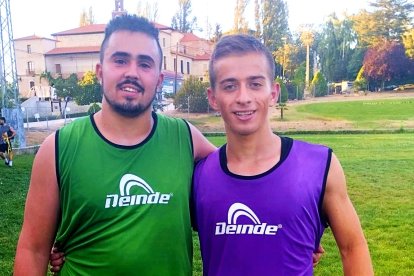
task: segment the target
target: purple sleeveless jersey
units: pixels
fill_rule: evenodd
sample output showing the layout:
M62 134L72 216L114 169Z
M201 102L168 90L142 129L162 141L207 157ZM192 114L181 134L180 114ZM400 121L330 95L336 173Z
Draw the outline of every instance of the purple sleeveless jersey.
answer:
M199 233L204 275L255 275L313 275L312 254L318 246L326 225L325 221L321 218L321 207L332 151L326 147L293 140L289 138L282 138L282 158L271 170L256 176L239 176L228 171L224 146L197 164L194 176L194 190L193 194L195 219L195 227Z

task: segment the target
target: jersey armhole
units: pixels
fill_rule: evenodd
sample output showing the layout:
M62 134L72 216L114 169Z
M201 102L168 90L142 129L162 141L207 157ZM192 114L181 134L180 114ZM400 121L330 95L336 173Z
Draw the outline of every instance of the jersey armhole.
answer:
M327 182L327 178L329 173L332 156L333 151L330 147L328 150L328 154L326 163L324 176L322 186L320 197L318 205L319 212L320 216L320 220L322 224L326 227L330 226L329 225L329 222L326 216L323 211L323 202L326 188Z
M192 156L194 157L194 146L193 142L191 129L188 122L184 119L181 120L185 123L185 124L187 127L189 134L190 143L191 147Z
M58 129L55 133L55 166L57 182L59 190L60 190L61 186L60 180L60 176L59 159L59 138L60 130Z

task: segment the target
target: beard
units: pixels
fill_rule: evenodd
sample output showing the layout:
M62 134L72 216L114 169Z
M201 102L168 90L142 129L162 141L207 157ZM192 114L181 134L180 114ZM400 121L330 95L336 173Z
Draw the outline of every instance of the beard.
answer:
M120 115L125 117L132 118L138 117L142 114L148 111L151 107L156 95L156 93L155 92L151 100L147 103L137 103L135 104L128 100L124 103L118 103L110 99L103 90L103 84L102 82L101 89L102 93L105 99L109 105L114 111ZM144 93L146 92L141 92Z

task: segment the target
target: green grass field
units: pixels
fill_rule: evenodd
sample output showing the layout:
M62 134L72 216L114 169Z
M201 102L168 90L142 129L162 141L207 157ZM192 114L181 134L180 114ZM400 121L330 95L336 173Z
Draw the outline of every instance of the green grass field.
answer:
M376 275L414 275L414 228L413 224L414 208L414 133L400 133L402 134L326 135L296 135L292 137L316 143L326 144L332 148L341 161L347 177L349 193L360 217L369 245ZM23 211L33 156L24 155L16 157L13 168L9 168L0 163L0 275L10 275L12 270L15 248L22 221ZM327 252L315 272L316 275L342 275L340 257L329 229L323 237L323 244ZM197 238L194 234L195 248L195 254L194 261L195 275L201 275L201 264ZM210 137L213 143L220 145L225 142L225 137Z
M349 193L359 215L370 249L376 275L414 275L414 155L414 131L401 133L375 134L318 134L290 135L291 137L330 146L341 161L347 178ZM414 98L324 103L314 103L289 107L285 114L285 120L296 120L303 121L315 119L332 120L345 120L352 123L354 129L404 129L412 127L414 119ZM33 158L30 154L16 157L13 168L9 168L0 163L0 275L11 275L16 244L21 226L25 201ZM315 270L316 275L342 275L340 256L331 233L328 228L322 241L326 252L320 264ZM201 261L196 233L194 233L194 275L201 275ZM222 118L213 116L190 121L200 126L207 122L216 122ZM208 137L217 146L225 144L225 137Z
M285 119L290 120L320 119L325 120L343 120L352 122L354 128L361 129L373 129L404 128L408 121L414 121L414 98L403 98L401 99L367 100L361 101L334 102L320 103L314 103L290 107L286 112Z

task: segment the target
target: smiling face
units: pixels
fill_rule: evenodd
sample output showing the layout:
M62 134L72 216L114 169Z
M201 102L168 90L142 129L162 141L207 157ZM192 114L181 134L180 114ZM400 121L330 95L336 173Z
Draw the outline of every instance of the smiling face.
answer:
M103 105L108 104L111 109L121 115L127 117L136 117L151 111L151 106L158 85L162 83L163 76L160 71L160 63L161 58L158 50L156 41L145 33L126 31L115 31L110 37L105 48L102 62L96 66L96 74L101 82L104 96Z
M212 107L220 112L225 123L226 130L227 134L246 135L254 134L262 130L268 130L268 108L273 105L279 92L279 86L270 79L269 65L265 57L262 53L252 52L243 54L226 56L219 59L215 62L213 68L216 76L215 89L209 88L208 91L209 102Z

